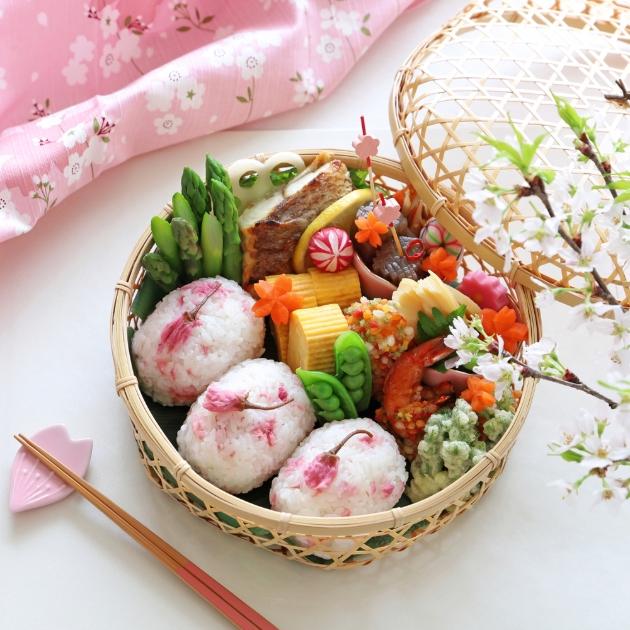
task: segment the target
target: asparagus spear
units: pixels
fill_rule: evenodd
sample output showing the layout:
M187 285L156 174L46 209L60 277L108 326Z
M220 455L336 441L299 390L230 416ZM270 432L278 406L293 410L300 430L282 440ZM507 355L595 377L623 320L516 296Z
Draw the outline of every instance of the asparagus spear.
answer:
M144 321L154 309L157 304L165 295L165 293L161 286L159 286L151 276L147 273L143 279L141 284L133 300L130 312Z
M173 218L171 224L173 235L179 246L180 250L180 256L183 262L187 275L192 279L197 279L201 277L202 266L201 265L202 251L198 243L198 236L194 228L187 220L180 218Z
M142 258L142 265L148 273L162 289L168 293L174 289L177 285L178 275L160 253L156 252L149 252Z
M204 214L210 210L210 202L208 192L204 183L199 175L194 171L188 167L184 167L181 182L182 194L190 205L200 225Z
M240 284L242 280L242 254L240 246L241 242L238 227L238 213L232 192L220 181L213 179L210 184L210 192L216 216L223 228L223 255L221 275Z
M206 184L209 188L213 180L221 182L232 193L232 187L230 178L225 168L216 160L211 156L207 154L206 157Z
M162 256L168 262L172 269L179 273L183 272L183 266L180 258L178 245L173 236L171 225L165 220L158 216L154 216L151 221L151 229L154 240L159 249Z
M197 234L198 234L199 227L197 219L188 202L181 193L176 192L173 196L172 200L173 212L174 217L186 220Z
M214 215L205 213L203 217L201 228L200 242L203 256L202 261L202 265L204 277L213 277L220 274L222 267L223 245L223 231L221 225Z

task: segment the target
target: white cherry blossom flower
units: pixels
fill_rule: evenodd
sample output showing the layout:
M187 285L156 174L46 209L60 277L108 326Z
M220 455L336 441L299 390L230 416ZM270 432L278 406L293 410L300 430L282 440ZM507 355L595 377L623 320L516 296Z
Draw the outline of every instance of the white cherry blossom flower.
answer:
M547 483L547 487L558 487L562 493L562 500L565 501L566 505L573 508L577 505L577 492L573 485L568 483L563 480L558 480Z
M26 233L32 229L32 220L31 216L25 213L20 213L22 214L17 214L14 220L14 227L16 236Z
M606 251L595 251L600 239L594 229L587 229L582 233L581 254L569 247L560 250L560 255L564 260L567 265L581 272L592 272L594 268L603 266L608 261L608 255Z
M68 186L70 186L80 179L83 169L83 156L79 156L79 155L76 151L69 156L69 163L64 169L64 175L68 181Z
M614 306L600 303L587 303L585 302L570 309L570 314L567 329L570 331L576 330L580 325L585 324L590 334L594 332L599 332L603 334L610 334L613 329L613 321L608 319L603 319L602 316L612 310Z
M171 113L167 113L163 118L158 118L153 121L158 135L163 135L165 134L172 135L176 134L180 125L182 124L183 120Z
M311 99L316 97L324 88L324 82L320 79L316 80L312 69L308 68L299 74L303 79L295 84L295 89L296 93L293 98L293 101L303 105L311 101Z
M8 218L11 214L15 212L15 204L11 200L12 195L11 190L5 189L0 191L0 214Z
M139 45L140 37L129 30L125 28L120 32L118 40L115 47L121 59L126 63L130 62L132 58L137 59L141 57L142 53L141 49Z
M341 10L337 12L337 29L345 36L349 36L361 29L362 21L360 14L356 11L350 11L348 12Z
M583 450L575 451L584 456L580 464L590 470L594 468L604 468L611 465L616 461L622 460L626 458L630 455L630 446L621 431L617 431L612 437L607 439L604 435L600 438L597 434L589 435L584 442L584 448L587 450L586 455ZM607 428L605 434L609 429Z
M85 64L80 63L75 57L68 60L68 65L62 68L62 73L66 78L67 84L71 86L78 84L86 84L86 76L88 68Z
M333 5L329 8L321 9L320 12L321 23L320 24L321 28L326 30L333 27L336 27L336 9Z
M263 73L263 67L267 56L263 53L255 50L250 46L246 46L237 57L236 62L238 67L241 68L241 76L246 81L252 78L259 79Z
M605 228L609 228L616 231L618 228L622 227L624 220L622 204L615 204L611 201L603 205L600 212L597 213L594 218L594 224L599 227ZM609 235L609 239L612 235L612 234Z
M322 56L322 60L326 63L330 63L334 59L340 59L343 53L342 42L340 38L332 38L327 34L321 35L320 41L315 50Z
M98 136L92 136L89 141L86 149L83 154L84 163L83 166L87 167L91 164L95 164L99 165L104 162L106 149L108 145Z
M119 59L120 53L118 49L110 44L106 44L103 49L103 52L98 63L102 69L104 77L107 78L112 74L118 73L121 68L120 60Z
M6 73L6 72L5 68L1 67L0 68L0 90L5 90L7 87L7 83L4 77Z
M617 485L599 488L593 492L594 500L593 507L603 504L606 506L610 514L615 517L619 515L622 505L626 498L628 491L619 484Z
M158 110L162 112L166 112L170 109L175 93L175 89L173 85L159 81L153 81L151 88L145 93L145 98L147 101L147 109L150 111L154 111Z
M556 345L557 345L550 337L542 337L539 342L529 345L524 344L523 353L524 361L530 366L538 370L539 365L543 362L544 357L555 351Z
M108 39L111 34L115 36L118 30L117 20L120 14L118 10L113 8L111 5L105 5L101 14L100 27L101 25L102 34L104 39Z
M208 47L204 51L204 55L209 61L210 65L217 68L222 66L231 67L234 62L234 56L231 48L224 46L217 46L213 45Z
M625 267L626 269L630 267L630 230L622 227L615 232L610 233L606 250L612 255L616 255L619 263Z
M551 257L558 253L563 242L557 234L560 218L554 218L532 217L525 220L523 224L523 230L514 238L522 243L527 251L534 252L543 252L546 256Z
M71 149L78 143L80 144L85 142L87 138L87 129L85 123L81 122L74 127L63 133L61 137L56 142L62 142L66 148Z
M95 43L89 40L83 35L78 35L74 43L70 44L70 50L73 54L74 58L77 62L86 61L92 61L94 58Z
M597 432L597 426L593 417L587 410L581 409L576 418L571 421L560 426L560 433L559 440L552 444L554 453L559 454L573 449L585 440L589 436Z
M62 111L57 113L53 113L39 119L34 123L39 127L43 129L48 129L52 127L60 125L63 119L63 115Z
M514 365L510 362L509 358L487 353L480 356L477 361L477 365L473 368L473 372L481 375L486 379L495 383L495 391L494 395L497 400L500 400L506 387L511 384L517 382L518 378L518 373Z
M179 81L177 95L180 100L180 108L185 111L191 108L196 110L199 109L203 102L203 95L205 92L205 85L196 81L195 77L189 76Z

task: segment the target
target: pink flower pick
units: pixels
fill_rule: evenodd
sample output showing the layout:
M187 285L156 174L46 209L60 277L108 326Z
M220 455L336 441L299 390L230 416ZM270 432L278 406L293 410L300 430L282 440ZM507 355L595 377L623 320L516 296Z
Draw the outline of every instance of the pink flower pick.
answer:
M37 458L22 446L17 452L12 468L9 510L19 512L48 505L63 499L73 492L73 488L66 483ZM40 446L82 478L86 474L92 453L92 440L88 438L79 440L71 440L65 425L57 424L46 428L34 434L30 439Z
M374 213L377 218L386 225L389 226L400 217L400 204L392 197L386 199L381 199L374 210Z
M352 143L353 147L360 158L367 159L378 154L378 147L380 143L380 140L370 135L360 134Z

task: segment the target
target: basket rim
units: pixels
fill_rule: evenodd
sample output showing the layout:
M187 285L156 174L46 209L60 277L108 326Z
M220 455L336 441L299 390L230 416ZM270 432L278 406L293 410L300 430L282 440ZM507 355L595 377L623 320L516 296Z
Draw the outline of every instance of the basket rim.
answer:
M425 201L431 215L437 218L439 222L469 250L477 254L497 271L503 271L504 260L487 242L475 243L474 233L469 230L461 216L449 209L454 195L450 188L440 185L436 189L413 158L410 148L409 136L413 135L400 118L400 97L412 71L420 66L424 52L445 36L445 30L456 26L468 16L477 14L485 8L483 3L478 0L465 6L451 19L415 48L408 56L395 74L389 101L389 119L393 142L403 168L412 185ZM538 293L545 288L553 289L557 287L554 280L541 274L536 274L523 266L515 259L508 275L516 282ZM577 292L562 292L556 299L570 306L576 306L583 303L583 298ZM472 215L474 204L466 199L460 199L457 206ZM508 12L516 11L507 5L503 8ZM586 0L587 5L597 4L590 0ZM553 7L545 10L553 11Z
M130 415L151 441L155 457L170 470L178 470L177 480L191 492L211 496L213 509L224 509L232 514L278 531L322 535L350 536L415 523L423 516L434 513L453 504L470 488L489 475L510 451L529 411L537 381L525 379L522 396L511 425L496 446L459 479L431 497L404 507L370 514L344 517L308 517L284 513L261 507L224 491L203 478L191 468L164 434L147 407L134 374L127 341L127 326L132 296L142 257L154 245L150 227L145 230L128 259L115 289L110 322L110 340L115 370L116 388ZM516 289L524 316L530 329L530 338L538 339L543 335L539 311L535 307L532 292L517 284ZM350 151L324 148L291 150L300 155L308 165L321 151L329 151L353 168L365 167L366 163ZM374 157L372 163L375 173L406 183L410 180L400 163L389 158ZM263 162L277 152L251 156ZM162 217L167 217L171 209L168 203L161 212Z

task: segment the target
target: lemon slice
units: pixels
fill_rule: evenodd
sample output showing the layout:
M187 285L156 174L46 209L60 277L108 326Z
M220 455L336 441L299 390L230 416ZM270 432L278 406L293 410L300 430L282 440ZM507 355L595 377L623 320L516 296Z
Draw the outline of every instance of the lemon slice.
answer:
M372 200L370 188L354 190L329 206L309 225L302 235L294 251L293 258L293 266L296 273L304 273L307 267L312 266L308 253L308 246L313 235L320 230L329 227L337 227L349 233L356 217L357 209Z

